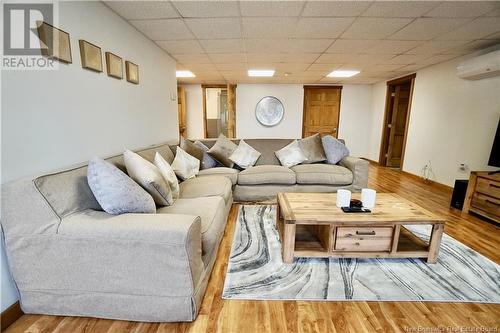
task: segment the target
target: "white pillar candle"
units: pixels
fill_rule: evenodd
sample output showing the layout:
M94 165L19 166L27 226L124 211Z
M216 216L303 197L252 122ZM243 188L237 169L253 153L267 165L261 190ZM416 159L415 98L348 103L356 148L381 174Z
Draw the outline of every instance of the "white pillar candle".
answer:
M348 190L343 189L339 189L337 192L336 206L340 208L341 207L346 207L350 206L351 194L352 193Z
M361 196L361 200L364 208L372 208L375 206L376 196L376 191L372 189L370 189L364 188L366 189L362 189Z

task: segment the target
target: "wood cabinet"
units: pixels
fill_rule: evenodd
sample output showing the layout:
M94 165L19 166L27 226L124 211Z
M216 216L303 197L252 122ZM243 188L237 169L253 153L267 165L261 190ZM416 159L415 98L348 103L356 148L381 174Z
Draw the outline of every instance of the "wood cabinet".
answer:
M472 212L495 221L496 223L500 223L500 174L488 174L488 172L471 172L463 209L463 212Z

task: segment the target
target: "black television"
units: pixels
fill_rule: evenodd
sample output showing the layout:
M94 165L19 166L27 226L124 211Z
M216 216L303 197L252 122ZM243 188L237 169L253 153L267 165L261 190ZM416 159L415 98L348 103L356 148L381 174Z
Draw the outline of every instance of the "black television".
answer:
M500 167L500 121L499 119L499 124L497 125L497 129L494 140L490 156L488 163L489 166Z

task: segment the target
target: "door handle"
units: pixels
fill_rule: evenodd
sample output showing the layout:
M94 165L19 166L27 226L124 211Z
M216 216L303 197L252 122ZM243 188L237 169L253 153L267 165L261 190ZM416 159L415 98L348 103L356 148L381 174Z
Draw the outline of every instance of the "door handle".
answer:
M336 132L337 130L337 128L333 128L332 132Z
M356 231L356 235L376 235L376 232L374 231Z

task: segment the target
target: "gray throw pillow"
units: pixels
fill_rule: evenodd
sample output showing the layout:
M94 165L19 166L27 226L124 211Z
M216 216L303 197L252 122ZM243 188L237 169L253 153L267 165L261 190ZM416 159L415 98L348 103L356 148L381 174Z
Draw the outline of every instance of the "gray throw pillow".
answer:
M323 147L321 139L318 133L313 135L305 138L298 141L300 147L305 155L307 160L302 163L307 164L318 162L326 161L326 156Z
M200 166L203 162L204 154L204 150L190 141L182 137L181 137L179 146L187 153L192 156L196 158L200 161Z
M156 213L156 207L153 198L146 191L123 172L110 163L100 158L96 157L89 161L87 176L88 183L96 199L105 212L115 215L126 213Z
M244 169L250 168L250 167L254 166L257 161L262 154L248 144L242 139L239 143L237 148L232 154L229 159L235 163L240 167Z
M336 164L344 158L348 156L350 152L346 146L342 142L330 135L322 137L322 143L327 159L328 164Z
M227 167L232 168L234 164L229 158L238 146L234 143L228 139L221 133L213 147L209 149L208 153L220 163Z
M214 158L208 154L209 148L200 141L195 141L194 144L202 149L204 153L203 156L203 161L201 164L201 169L207 169L216 167L221 165Z

